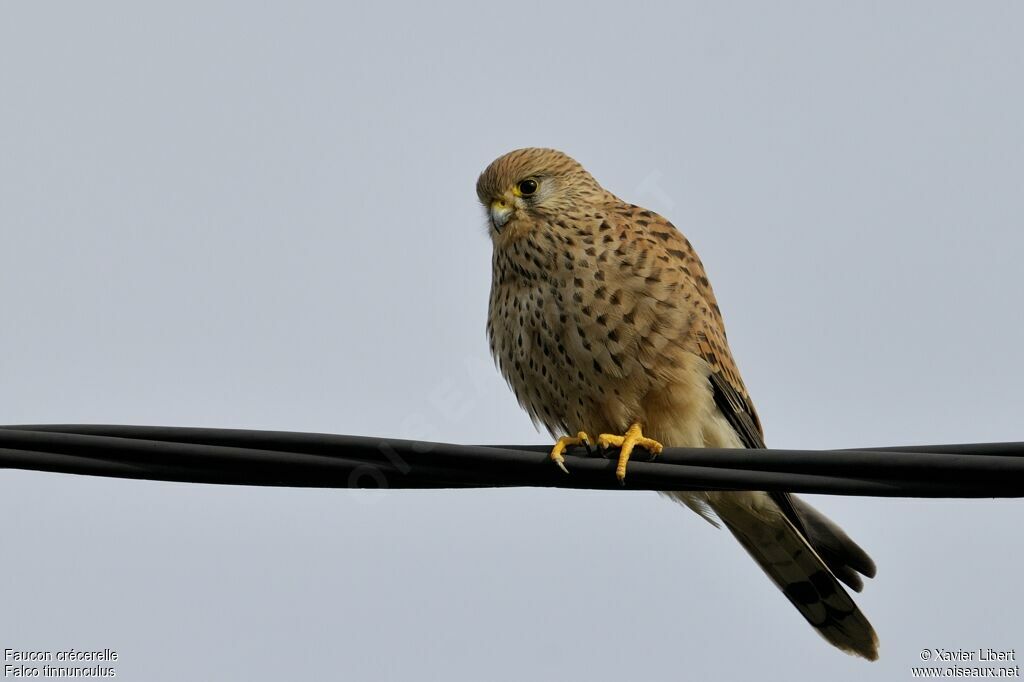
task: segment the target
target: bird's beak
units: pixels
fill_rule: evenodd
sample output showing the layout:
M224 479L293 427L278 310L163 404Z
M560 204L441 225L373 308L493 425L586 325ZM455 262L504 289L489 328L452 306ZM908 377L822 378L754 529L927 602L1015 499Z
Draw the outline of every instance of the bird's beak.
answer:
M500 231L503 226L508 222L513 212L512 206L504 199L497 199L491 202L489 210L490 218L493 226L496 231Z

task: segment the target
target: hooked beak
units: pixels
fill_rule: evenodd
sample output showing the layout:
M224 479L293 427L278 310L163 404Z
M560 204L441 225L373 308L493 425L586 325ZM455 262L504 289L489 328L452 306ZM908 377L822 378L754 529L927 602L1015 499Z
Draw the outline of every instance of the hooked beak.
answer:
M500 231L502 227L506 224L511 217L513 210L511 205L503 199L497 199L491 202L489 209L489 213L492 225L496 231Z

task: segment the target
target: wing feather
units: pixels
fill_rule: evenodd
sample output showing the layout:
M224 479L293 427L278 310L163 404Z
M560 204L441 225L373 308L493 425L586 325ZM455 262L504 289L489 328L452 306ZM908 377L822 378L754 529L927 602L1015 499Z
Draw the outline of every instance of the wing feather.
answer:
M738 436L744 446L751 449L766 448L762 425L728 345L722 314L703 266L689 241L662 217L663 225L656 226L654 233L659 238L654 242L662 244L663 255L674 259L685 280L682 290L692 309L692 350L707 363L710 370L709 384L716 406ZM875 570L874 564L865 552L832 522L805 502L787 492L770 492L770 496L787 519L818 553L834 575L855 590L860 591L864 585L859 574L873 577Z

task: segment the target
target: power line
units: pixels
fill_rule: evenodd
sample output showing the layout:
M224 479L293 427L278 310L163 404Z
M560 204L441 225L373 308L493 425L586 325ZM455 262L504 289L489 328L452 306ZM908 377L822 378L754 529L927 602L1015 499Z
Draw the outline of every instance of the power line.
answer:
M549 446L502 446L458 445L383 438L290 432L121 425L33 425L29 426L0 426L0 467L110 477L220 484L334 488L383 488L406 489L537 486L583 489L623 489L614 476L614 450L604 456L577 448L566 454L567 476L548 460ZM847 495L963 498L1024 497L1024 443L996 443L811 451L807 450L668 448L652 462L639 449L630 463L625 488L636 490L760 490Z

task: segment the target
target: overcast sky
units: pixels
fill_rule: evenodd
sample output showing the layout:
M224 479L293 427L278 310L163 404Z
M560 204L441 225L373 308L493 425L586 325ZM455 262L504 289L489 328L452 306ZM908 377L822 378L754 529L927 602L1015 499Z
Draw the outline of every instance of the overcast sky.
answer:
M521 146L557 146L579 159L611 192L665 214L691 238L704 260L724 311L732 347L765 424L768 445L807 448L1023 440L1021 278L1024 160L1024 5L1017 3L570 3L521 1L486 9L478 3L276 3L7 2L0 6L0 423L95 422L317 431L466 442L544 442L490 363L484 336L491 248L474 192L476 176L495 156ZM651 493L524 489L450 492L249 489L2 471L0 480L0 649L113 648L119 678L131 680L365 680L908 679L923 647L1024 649L1019 615L1022 502L815 498L876 558L880 572L857 599L882 638L876 665L844 656L818 638L730 536Z

